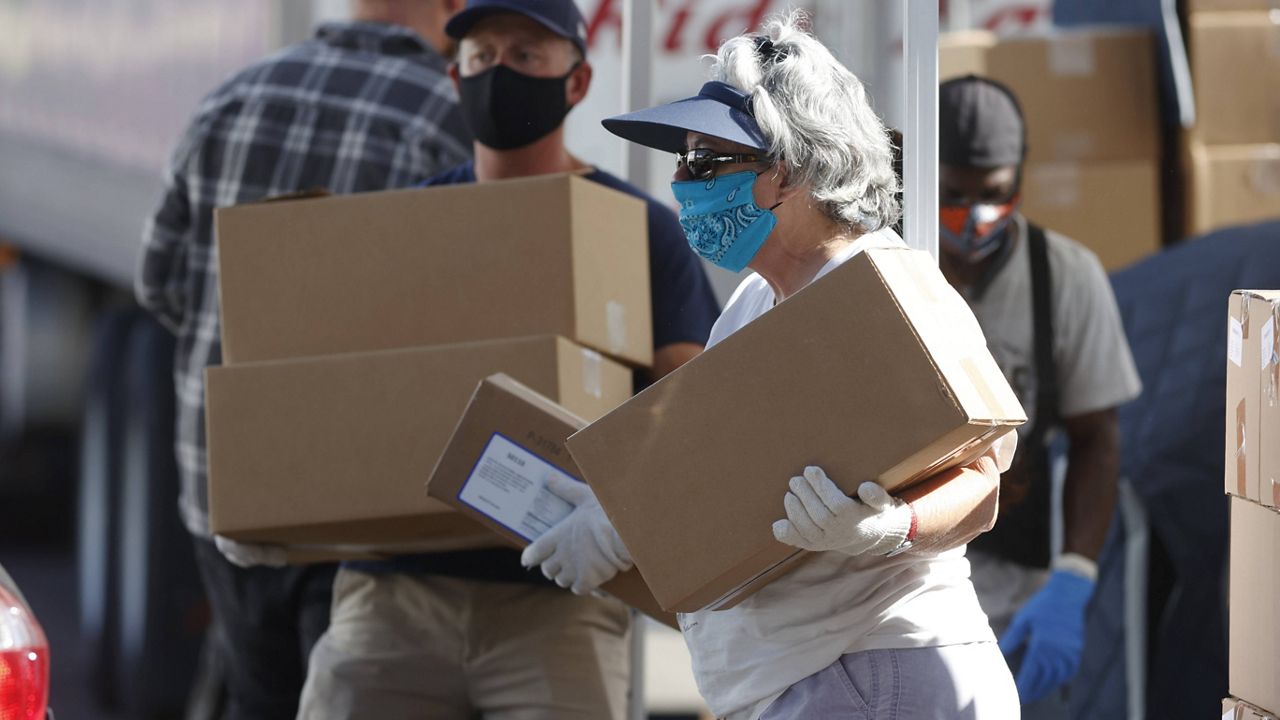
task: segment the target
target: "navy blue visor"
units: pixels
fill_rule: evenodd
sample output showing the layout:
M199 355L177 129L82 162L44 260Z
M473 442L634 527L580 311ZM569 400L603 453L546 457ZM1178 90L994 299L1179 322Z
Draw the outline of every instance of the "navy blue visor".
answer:
M603 120L602 124L610 132L629 141L667 152L678 153L686 150L686 136L690 132L735 142L767 153L770 145L754 119L748 94L724 82L712 81L703 85L698 95L670 103L625 114Z

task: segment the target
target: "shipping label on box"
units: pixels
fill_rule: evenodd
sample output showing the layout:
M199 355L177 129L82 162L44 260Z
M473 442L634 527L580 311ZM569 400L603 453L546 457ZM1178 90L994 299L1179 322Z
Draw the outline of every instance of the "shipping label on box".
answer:
M1225 459L1225 489L1227 493L1272 506L1280 505L1280 350L1277 346L1277 325L1280 321L1280 290L1237 290L1230 298L1227 332L1227 377Z
M1211 145L1272 143L1280 141L1280 26L1269 11L1197 13L1189 17L1189 50L1196 101L1196 121L1195 134L1198 140Z
M601 419L569 438L568 446L660 603L668 610L685 612L732 606L799 557L795 549L775 541L770 526L781 517L788 479L808 465L819 465L848 493L867 478L898 491L947 467L971 461L1000 436L1026 420L1023 410L990 354L968 306L947 283L928 254L903 248L868 250L852 258Z
M581 474L564 445L566 437L586 425L586 421L503 373L486 378L477 388L431 476L426 493L484 525L509 544L522 549L571 513L573 506L547 489L550 477L581 483ZM637 570L632 569L603 584L602 590L673 628L677 626L675 616L662 610Z
M1063 162L1155 161L1160 157L1154 42L1148 31L1110 29L1061 30L1035 37L996 38L993 34L973 31L943 35L939 43L939 78L945 80L968 74L983 75L1007 85L1017 96L1026 118L1029 161L1042 163Z
M545 334L559 334L635 365L649 365L652 355L647 218L644 202L572 174L237 206L216 211L223 358L229 364Z
M630 370L560 337L535 337L212 368L207 373L210 521L213 531L239 540L290 544L355 545L432 542L441 550L496 544L490 531L424 494L423 488L477 382L494 372L508 372L585 417L597 417L628 398L633 390Z
M1228 621L1229 659L1228 678L1231 695L1266 710L1280 709L1280 616L1277 605L1280 591L1280 512L1245 499L1232 497L1231 506L1229 604Z

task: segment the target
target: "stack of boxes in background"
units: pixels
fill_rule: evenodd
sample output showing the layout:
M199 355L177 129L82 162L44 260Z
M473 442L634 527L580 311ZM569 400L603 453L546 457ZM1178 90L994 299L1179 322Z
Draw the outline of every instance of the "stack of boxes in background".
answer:
M1220 227L1280 217L1280 12L1274 11L1272 0L1187 0L1187 38L1196 103L1197 126L1184 137L1182 153L1186 176L1187 235L1198 234Z
M1028 128L1028 156L1023 183L1023 212L1030 220L1077 240L1094 251L1108 270L1123 267L1157 250L1161 245L1159 173L1161 152L1153 40L1148 32L1107 28L1061 31L1045 37L999 38L985 31L944 34L939 47L939 73L942 80L969 74L987 76L1011 87L1022 105Z
M306 559L496 545L501 541L492 532L426 496L425 484L479 380L503 371L586 419L597 418L632 395L632 366L648 365L652 351L645 207L640 201L571 174L489 183L261 203L220 210L217 217L224 366L207 371L207 417L211 531L242 541L286 544Z
M1231 497L1229 609L1229 690L1233 697L1224 703L1224 718L1268 717L1261 712L1280 713L1280 564L1280 443L1280 291L1240 290L1231 296L1228 330L1225 460L1225 490ZM1240 704L1238 700L1254 706L1252 710Z

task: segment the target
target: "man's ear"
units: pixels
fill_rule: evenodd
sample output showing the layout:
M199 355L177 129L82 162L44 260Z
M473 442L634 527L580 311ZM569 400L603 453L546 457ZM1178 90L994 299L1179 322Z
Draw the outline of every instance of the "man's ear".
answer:
M460 73L458 63L456 62L450 62L447 67L447 73L452 83L456 93L459 92L460 78Z
M569 107L575 107L584 100L588 93L593 77L593 68L587 61L583 60L569 77L566 87L566 100Z
M441 0L441 6L447 19L453 15L461 11L465 6L465 0Z

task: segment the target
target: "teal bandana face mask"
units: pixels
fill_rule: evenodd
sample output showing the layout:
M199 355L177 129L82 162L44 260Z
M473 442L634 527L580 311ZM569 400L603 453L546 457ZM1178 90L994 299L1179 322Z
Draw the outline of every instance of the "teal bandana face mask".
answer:
M691 247L700 257L735 273L744 270L761 248L778 221L772 211L777 205L765 210L755 204L752 191L757 174L750 170L709 179L672 182L672 191L679 204L679 220Z

